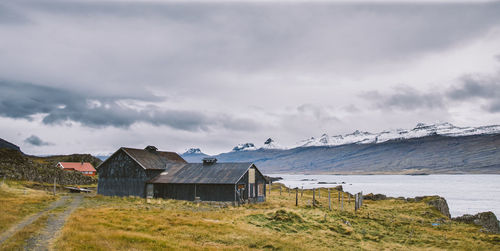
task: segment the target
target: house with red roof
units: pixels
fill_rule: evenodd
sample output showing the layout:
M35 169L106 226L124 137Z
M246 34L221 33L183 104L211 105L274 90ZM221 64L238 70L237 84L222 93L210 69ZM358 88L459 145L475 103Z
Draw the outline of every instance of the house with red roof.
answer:
M93 167L91 163L85 162L59 162L56 166L64 170L71 171L76 171L80 172L84 175L89 176L95 176L96 172L97 172L95 168Z

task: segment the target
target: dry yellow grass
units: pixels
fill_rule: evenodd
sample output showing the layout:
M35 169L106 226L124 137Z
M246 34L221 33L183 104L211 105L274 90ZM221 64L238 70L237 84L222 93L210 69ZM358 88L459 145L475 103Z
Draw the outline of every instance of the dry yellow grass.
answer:
M25 186L26 182L7 181L4 184L0 183L0 205L2 209L2 213L0 213L0 233L4 231L12 225L18 222L28 215L38 212L47 207L50 202L54 201L56 197L45 191L28 188Z
M327 190L323 189L321 198L316 197L322 208L311 207L312 191L306 191L297 208L295 204L295 193L288 194L284 188L281 197L275 184L267 202L236 207L221 208L214 206L181 201L159 199L146 203L144 199L107 197L99 196L87 198L83 206L72 215L63 230L61 237L54 244L55 250L163 250L167 249L206 250L222 249L227 250L272 249L323 250L500 250L500 236L480 233L478 227L439 219L444 217L436 210L421 202L417 203L406 202L401 200L365 201L365 206L355 214L353 202L344 201L345 210L339 210L337 192L332 196L333 210L328 210ZM439 222L440 226L431 226L435 222Z

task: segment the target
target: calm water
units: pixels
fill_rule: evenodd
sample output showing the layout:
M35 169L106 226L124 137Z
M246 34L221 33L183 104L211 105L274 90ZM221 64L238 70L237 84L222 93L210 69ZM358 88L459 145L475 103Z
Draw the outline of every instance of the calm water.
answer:
M445 198L448 203L452 217L487 211L492 211L500 218L500 175L430 175L420 176L398 175L298 175L276 174L268 174L273 177L281 177L284 179L279 181L289 187L302 187L306 188L329 187L337 186L339 184L318 184L318 182L333 182L340 183L345 182L343 185L345 191L352 193L356 193L361 191L365 194L370 193L379 193L394 197L411 197L427 195L438 195Z

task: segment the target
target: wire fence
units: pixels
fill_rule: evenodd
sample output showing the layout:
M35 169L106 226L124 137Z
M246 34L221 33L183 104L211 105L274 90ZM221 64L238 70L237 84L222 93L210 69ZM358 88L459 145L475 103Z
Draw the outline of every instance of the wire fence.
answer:
M295 206L308 206L320 208L328 208L328 210L350 210L357 211L363 207L363 196L362 191L354 194L342 191L342 187L340 186L333 188L321 188L305 189L302 187L289 188L280 183L276 183L274 184L268 184L267 189L268 195L276 195L280 198L295 202Z

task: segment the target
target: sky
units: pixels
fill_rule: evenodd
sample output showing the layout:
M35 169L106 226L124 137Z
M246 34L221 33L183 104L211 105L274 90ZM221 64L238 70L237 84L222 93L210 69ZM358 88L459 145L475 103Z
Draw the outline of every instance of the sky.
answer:
M282 145L290 145L312 136L345 134L358 130L373 132L399 128L411 129L418 123L449 122L458 126L500 125L500 1L371 1L142 1L138 0L88 1L5 0L0 3L0 137L20 146L23 152L38 155L84 153L100 155L110 154L122 146L142 148L153 144L161 150L183 152L192 146L210 154L230 151L237 144L251 142L259 146L269 137Z

